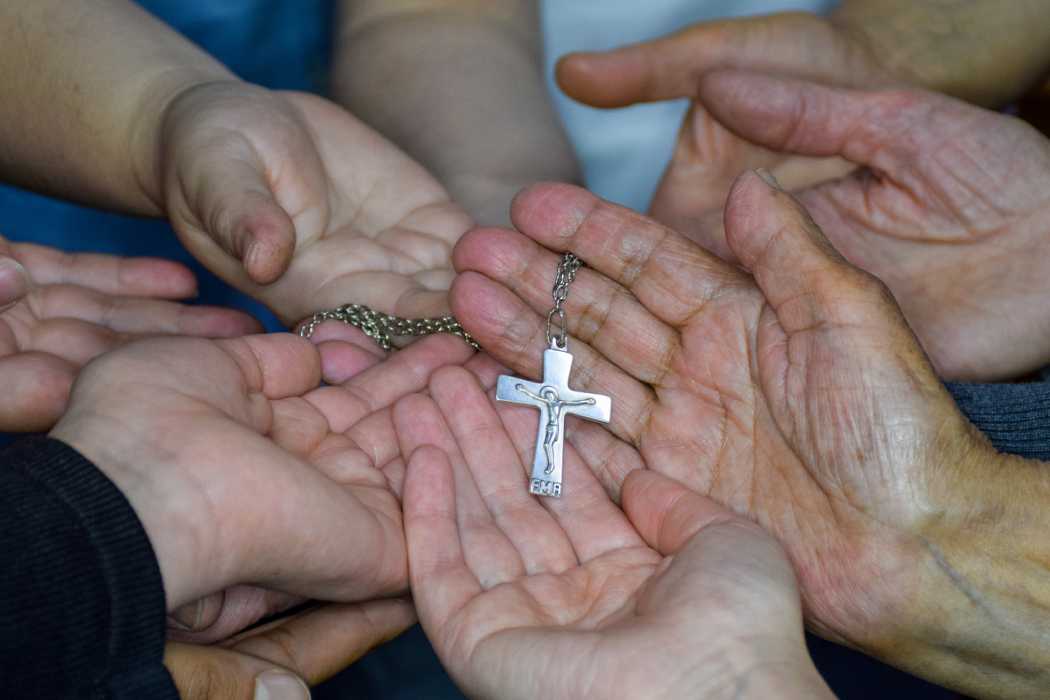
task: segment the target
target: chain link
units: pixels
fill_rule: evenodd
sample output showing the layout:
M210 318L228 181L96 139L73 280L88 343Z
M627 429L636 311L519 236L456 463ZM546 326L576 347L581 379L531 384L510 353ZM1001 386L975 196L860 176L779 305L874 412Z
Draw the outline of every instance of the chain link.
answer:
M392 341L393 337L423 336L438 333L447 333L461 338L475 350L480 350L480 346L472 336L464 330L452 315L434 318L408 319L376 311L366 306L355 304L348 304L337 308L316 313L302 327L299 332L302 337L309 339L319 325L330 320L338 321L358 328L385 350L391 350L394 346Z
M318 326L327 321L337 321L358 328L385 350L394 349L393 337L424 336L439 333L447 333L459 337L476 350L482 349L477 342L452 315L434 318L408 319L380 312L360 304L347 304L334 309L324 310L316 313L300 328L299 335L310 339ZM574 281L577 272L584 263L572 253L565 253L560 261L552 289L554 304L547 317L546 338L549 346L565 349L567 345L566 321L563 305L567 298L570 284Z
M567 252L563 256L559 264L552 288L552 294L554 305L547 315L546 336L548 346L564 350L567 346L566 320L563 305L567 298L570 286L583 263L580 259L573 254Z

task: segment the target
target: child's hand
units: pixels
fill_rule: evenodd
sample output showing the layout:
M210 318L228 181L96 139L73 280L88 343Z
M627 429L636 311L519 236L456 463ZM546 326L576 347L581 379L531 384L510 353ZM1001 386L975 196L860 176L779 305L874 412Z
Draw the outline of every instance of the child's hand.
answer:
M256 321L238 311L217 308L184 306L168 300L189 298L196 293L196 282L191 272L180 264L158 259L132 259L101 255L67 254L52 248L27 244L10 244L0 236L0 386L4 387L5 400L0 406L0 431L12 432L46 430L64 411L70 388L80 368L90 360L126 340L156 334L182 334L214 337L237 336L259 329Z
M320 309L355 302L401 315L432 315L446 311L446 293L452 277L450 254L452 246L473 223L436 180L401 151L339 107L319 97L294 93L276 93L243 83L226 81L199 85L180 94L166 109L158 144L163 205L184 244L211 269L238 288L266 302L285 322L292 323Z

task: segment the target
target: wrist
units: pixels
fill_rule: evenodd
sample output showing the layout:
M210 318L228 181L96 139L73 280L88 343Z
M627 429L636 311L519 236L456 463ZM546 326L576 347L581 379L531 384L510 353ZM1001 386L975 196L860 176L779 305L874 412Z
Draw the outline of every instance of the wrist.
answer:
M729 661L721 673L710 673L710 654L706 650L704 661L694 666L702 669L703 679L672 687L664 696L669 700L688 698L711 700L763 700L774 697L783 700L821 700L835 698L814 666L806 648L801 630L789 645L784 643L788 640L777 640L770 645L770 640L747 640L747 647L742 654L724 655L722 659Z
M143 198L150 203L153 211L145 212L154 215L166 215L164 146L167 121L174 105L200 88L214 84L242 82L223 68L217 66L214 70L196 69L173 69L159 74L144 91L129 130L128 145L134 176Z
M1050 487L1044 484L1047 465L997 453L982 442L957 463L937 470L929 517L912 535L910 544L919 555L906 589L913 591L912 601L901 609L892 633L880 639L869 639L865 650L911 672L977 697L1026 697L1039 694L1050 680L1050 656L1041 637L1050 622L1050 551L1045 533L1050 529Z
M169 611L223 587L228 575L222 565L228 558L212 556L212 552L220 551L215 542L219 524L208 518L207 496L198 485L171 478L174 470L150 454L127 426L104 415L79 411L74 407L48 435L69 445L91 462L122 492L141 522L158 561L165 592L166 606Z
M1041 1L1004 3L989 0L968 2L926 3L910 0L846 0L828 17L832 24L861 44L896 80L922 88L951 95L981 105L991 107L1001 105L1021 95L1045 73L1048 56L1047 41L1050 37L1050 26L1042 21L1046 6Z

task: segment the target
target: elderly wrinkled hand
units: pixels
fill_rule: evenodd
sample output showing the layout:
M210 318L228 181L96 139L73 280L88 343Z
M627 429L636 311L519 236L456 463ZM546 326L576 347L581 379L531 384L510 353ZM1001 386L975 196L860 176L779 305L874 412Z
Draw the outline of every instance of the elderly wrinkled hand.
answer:
M1050 595L1043 574L1026 564L1043 556L1039 529L1047 496L1040 465L997 454L957 410L883 284L842 259L801 207L787 194L749 173L737 182L725 207L726 242L739 264L731 265L658 223L568 186L538 186L519 196L512 216L519 232L487 228L470 233L457 247L453 308L464 325L495 357L526 377L538 375L551 284L561 251L571 251L585 261L565 305L578 389L612 396L612 422L607 430L590 423L571 425L566 436L574 451L615 496L632 470L652 468L760 523L784 543L797 572L810 627L920 674L974 693L1025 692L1043 681L1037 639ZM977 654L987 660L977 668L959 663ZM987 634L990 624L1005 631L1002 636Z

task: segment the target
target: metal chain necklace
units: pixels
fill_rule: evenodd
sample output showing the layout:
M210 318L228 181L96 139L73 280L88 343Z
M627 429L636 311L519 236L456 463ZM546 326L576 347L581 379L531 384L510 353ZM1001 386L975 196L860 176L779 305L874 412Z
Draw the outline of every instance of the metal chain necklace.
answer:
M499 376L496 393L497 400L534 407L541 411L529 486L530 493L543 496L560 497L562 493L565 420L567 415L575 415L588 420L607 423L611 420L611 399L606 396L575 391L568 384L573 357L568 351L566 315L563 307L571 285L583 262L571 253L565 253L558 266L552 289L554 304L547 315L546 332L547 349L543 352L543 381L535 382L507 375ZM453 316L418 319L407 319L376 311L364 305L348 304L337 308L316 313L300 328L300 335L309 339L320 324L332 320L348 324L361 330L386 350L394 349L393 337L422 336L438 333L449 333L461 338L475 349L480 351L480 346Z
M309 339L319 325L330 320L338 321L358 328L385 350L389 351L394 348L393 337L423 336L438 333L447 333L459 337L476 350L480 350L480 345L472 338L452 315L434 318L408 319L376 311L366 306L357 304L348 304L340 307L315 313L302 327L299 332L302 337Z

